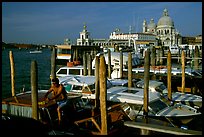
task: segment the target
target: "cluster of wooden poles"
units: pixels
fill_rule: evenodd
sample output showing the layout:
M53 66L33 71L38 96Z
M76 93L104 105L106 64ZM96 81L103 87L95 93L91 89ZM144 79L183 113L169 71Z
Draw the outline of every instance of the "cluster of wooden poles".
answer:
M100 106L101 116L101 134L103 135L107 135L108 131L107 130L107 109L106 105L107 97L107 84L106 86L107 77L111 78L111 61L110 50L108 50L108 76L107 76L106 72L106 64L105 59L103 55L99 56L96 56L95 65L95 75L96 79L95 84L95 93L96 97L95 102L95 107L97 110ZM37 120L38 120L39 116L38 115L38 79L38 72L37 63L35 60L31 62L31 81L32 111L32 117ZM148 93L149 81L150 59L150 51L149 49L145 52L144 65L144 106L143 113L144 115L148 115ZM171 53L172 52L168 51L167 62L167 71L168 69L167 78L168 76L167 80L168 86L167 84L168 92L168 99L171 100ZM12 96L15 97L15 76L14 63L12 51L10 51L9 56L10 56L11 72L11 86ZM128 54L128 87L132 87L132 54L130 51ZM56 76L56 70L55 72L56 67L55 63L56 59L56 53L55 48L53 48L51 58L51 78L55 78ZM185 54L183 50L182 53L182 57L181 55L182 63L182 92L186 91L185 90ZM120 62L123 62L123 55L121 51ZM84 67L85 75L87 74L86 71L87 67L85 62ZM123 74L123 71L120 71L120 75L122 78ZM123 65L120 65L120 69L123 70ZM89 67L90 69L93 67ZM86 58L85 56L84 59ZM100 95L100 100L99 98Z

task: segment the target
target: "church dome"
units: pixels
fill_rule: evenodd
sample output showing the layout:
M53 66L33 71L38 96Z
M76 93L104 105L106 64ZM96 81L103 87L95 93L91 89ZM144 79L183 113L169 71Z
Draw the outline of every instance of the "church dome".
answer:
M164 9L163 14L163 15L159 20L157 26L172 26L173 28L174 24L173 20L169 17L167 9Z
M148 28L151 29L155 29L156 28L156 24L155 24L153 19L151 19L149 25L148 23Z

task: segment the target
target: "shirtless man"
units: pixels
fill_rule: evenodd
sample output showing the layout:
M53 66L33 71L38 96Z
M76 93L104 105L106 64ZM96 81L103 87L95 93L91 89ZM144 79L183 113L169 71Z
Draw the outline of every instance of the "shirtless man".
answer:
M45 95L45 97L44 95L45 100L51 101L49 100L55 100L57 102L58 108L57 106L58 117L59 125L61 121L61 113L62 107L64 107L67 103L68 99L67 101L67 95L66 95L67 93L63 85L61 84L59 84L59 80L58 78L54 78L53 80L52 78L52 85L48 91ZM48 98L48 96L51 92L52 93L52 97L50 98Z

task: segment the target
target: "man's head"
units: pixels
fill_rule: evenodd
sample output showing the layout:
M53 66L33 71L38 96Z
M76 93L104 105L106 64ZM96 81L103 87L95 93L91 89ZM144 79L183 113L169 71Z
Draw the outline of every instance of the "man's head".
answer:
M52 84L59 84L59 79L57 78L53 78L52 80Z

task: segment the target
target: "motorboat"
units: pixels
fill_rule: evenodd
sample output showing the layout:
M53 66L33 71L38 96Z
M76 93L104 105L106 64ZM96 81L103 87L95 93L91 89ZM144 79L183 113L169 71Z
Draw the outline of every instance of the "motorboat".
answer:
M32 118L32 110L33 112L32 103L32 92L30 91L24 91L26 92L16 94L16 96L3 99L2 100L2 114L6 114L19 117ZM90 117L91 115L92 106L90 104L86 104L89 102L85 102L83 101L87 101L82 99L80 94L67 94L67 99L69 100L64 109L63 107L62 118L63 123L68 128L69 126L73 127L73 125L69 125L75 120L78 120L85 117ZM38 111L39 121L47 126L48 126L54 129L56 128L58 129L59 127L57 119L57 104L55 100L51 100L51 101L44 100L44 95L47 93L48 89L44 89L42 90L38 90L38 101L37 99L38 107ZM53 95L49 94L48 97L49 98Z
M75 66L64 66L59 68L56 72L56 76L58 77L62 77L72 75L81 75L82 76L83 75L83 71L84 67L82 65L79 65Z
M150 67L149 73L150 72L152 74L163 74L167 75L167 67L163 66L157 66L155 67ZM187 68L186 70L185 68L185 75L195 77L201 77L202 75L202 70L198 71L191 69ZM118 66L114 68L111 74L111 77L114 78L120 78L120 69ZM183 74L182 73L182 69L180 68L172 67L171 72L171 74L174 76ZM139 67L135 68L132 68L132 72L133 74L144 73L144 67ZM128 71L128 69L127 68L123 68L123 73L127 73Z
M172 100L173 102L177 102L177 103L179 102L183 104L185 104L198 109L202 108L202 96L192 94L188 93L176 92L172 92ZM149 83L149 90L153 92L159 92L161 96L167 99L168 99L168 90L166 86L165 86L163 82L156 80L150 80ZM143 88L144 88L144 80L140 79L142 80L136 82L135 84L134 82L134 87Z
M75 76L75 75L79 76L83 76L84 74L84 66L79 64L80 65L75 65L73 63L75 62L67 62L67 64L72 63L73 65L70 65L59 67L57 71L56 70L56 75L59 79L59 77L70 76ZM90 73L94 74L95 73L95 69L96 68L92 67L92 72ZM51 75L50 76L51 78Z
M120 52L113 52L113 51L109 54L111 54L111 67L112 65L114 69L115 68L119 67L121 63L120 62ZM132 54L132 66L135 67L141 65L141 59L140 61L141 57L137 54ZM127 68L128 64L128 52L123 52L123 64L124 68ZM108 54L106 53L99 53L95 56L100 56L102 54L104 55L105 61L108 66ZM95 57L92 62L92 66L95 66Z
M34 51L30 51L29 53L34 54L38 53L42 53L42 50L32 50Z
M148 112L148 116L154 118L164 120L169 120L172 122L179 124L186 124L193 120L195 117L201 115L201 113L194 108L190 106L181 103L177 103L173 105L171 105L168 103L162 100L159 93L157 92L150 92L149 90L149 97ZM131 107L126 108L129 109L129 113L130 117L134 120L135 118L139 116L143 116L143 112L144 96L144 89L140 88L132 88L117 86L107 89L107 100L113 102L129 103L127 104Z
M81 92L82 88L85 93L85 90L91 92L89 93L93 93L95 90L95 80L96 80L95 76L91 76L75 75L69 75L67 76L59 77L59 83L63 84L66 87L64 88L68 91L67 92L75 91L73 92ZM109 88L115 86L127 86L128 82L128 80L126 79L107 79L107 88Z
M81 94L83 99L84 98L95 99L95 83L96 79L95 76L85 76L81 75L83 76L77 75L71 75L69 76L59 77L59 83L64 85L65 89L66 90L68 94L73 93ZM112 83L108 80L107 81L107 88L108 88L112 87Z

